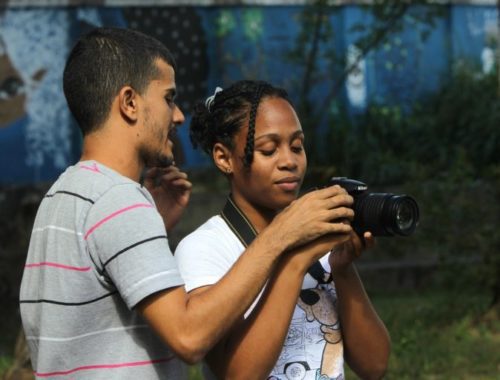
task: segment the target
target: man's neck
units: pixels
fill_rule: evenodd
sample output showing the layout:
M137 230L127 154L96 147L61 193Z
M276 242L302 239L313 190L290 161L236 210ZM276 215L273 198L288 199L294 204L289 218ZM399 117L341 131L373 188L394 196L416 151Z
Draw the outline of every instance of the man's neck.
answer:
M110 136L102 132L94 132L84 138L81 159L81 161L90 160L94 160L135 181L139 182L141 174L143 170L143 166L140 162L134 149L122 139L114 139Z

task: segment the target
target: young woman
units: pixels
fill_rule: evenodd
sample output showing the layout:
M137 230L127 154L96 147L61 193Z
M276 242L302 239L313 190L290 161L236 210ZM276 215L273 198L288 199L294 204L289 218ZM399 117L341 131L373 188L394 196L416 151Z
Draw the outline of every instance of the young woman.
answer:
M322 239L291 251L282 257L265 287L243 319L207 356L207 378L227 379L344 379L344 360L362 379L379 379L385 374L390 350L390 339L385 327L372 306L353 263L364 248L373 246L374 240L369 232L361 238L351 231L347 236L333 244ZM190 136L195 147L199 146L211 156L216 166L229 179L230 191L227 203L220 215L215 216L181 241L175 253L188 292L202 293L222 279L224 275L244 254L245 247L252 238L266 228L276 215L298 197L307 164L301 125L285 91L260 81L240 81L223 90L219 89L207 101L196 105L190 127ZM348 224L353 214L343 214L344 218L332 222ZM331 207L345 210L346 202L339 202ZM339 187L339 197L348 195Z

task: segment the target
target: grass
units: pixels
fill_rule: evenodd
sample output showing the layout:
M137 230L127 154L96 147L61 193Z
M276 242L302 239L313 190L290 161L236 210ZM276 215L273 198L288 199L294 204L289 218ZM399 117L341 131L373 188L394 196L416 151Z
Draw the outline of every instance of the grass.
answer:
M487 313L489 298L483 293L476 293L461 291L432 291L395 294L373 295L373 301L381 317L390 331L392 342L392 351L386 380L450 379L457 380L463 379L490 380L500 379L500 324L498 310ZM355 375L348 371L346 379L356 379Z
M500 313L496 310L490 310L487 314L489 298L483 292L440 290L429 291L412 291L372 294L372 299L375 306L390 332L392 340L392 351L386 380L463 380L467 379L482 380L500 380ZM12 362L12 358L8 356L0 357L0 378ZM199 366L191 366L189 380L203 380ZM358 379L355 375L346 367L346 379Z

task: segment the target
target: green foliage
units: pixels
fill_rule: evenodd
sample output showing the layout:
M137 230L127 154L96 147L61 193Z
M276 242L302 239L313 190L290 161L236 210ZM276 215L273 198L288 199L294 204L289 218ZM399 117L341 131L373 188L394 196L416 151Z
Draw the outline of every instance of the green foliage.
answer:
M188 376L189 380L202 380L204 379L201 367L201 364L196 364L198 365L193 365L189 367L189 371Z
M294 48L289 51L285 58L302 72L297 82L290 85L295 88L292 92L300 95L296 106L306 135L306 147L312 160L321 160L323 156L315 147L320 137L317 126L324 125L328 117L324 110L334 107L338 95L348 75L358 69L359 62L371 52L383 46L389 46L394 40L394 45L401 46L401 41L398 34L408 28L417 31L422 41L428 38L437 19L444 14L445 8L427 0L410 3L384 0L374 2L364 7L369 24L364 21L349 26L349 33L355 36L354 45L360 53L348 66L344 54L338 55L332 18L341 8L333 6L330 0L314 0L304 7L298 18L301 28L297 36ZM312 99L314 94L321 87L321 99ZM387 62L388 67L393 67L393 62ZM406 50L402 49L401 54L405 56Z
M412 380L425 379L494 379L498 374L498 350L500 346L499 323L498 318L489 324L477 319L479 315L484 314L488 307L488 300L486 296L463 289L459 292L438 290L427 292L374 295L372 299L377 310L391 334L392 348L388 372L384 379ZM357 378L348 369L346 379Z
M14 359L9 356L0 356L0 375L2 375L7 372L12 365Z
M472 179L491 175L493 165L500 163L500 103L496 93L497 81L494 75L480 76L472 72L460 69L440 92L430 95L423 101L414 105L412 110L407 111L398 106L391 106L372 104L364 114L355 118L349 118L344 112L332 118L328 139L330 147L325 158L336 165L339 170L349 175L363 178L372 184L402 183L413 178L427 178L443 173L450 175L457 175L462 179Z

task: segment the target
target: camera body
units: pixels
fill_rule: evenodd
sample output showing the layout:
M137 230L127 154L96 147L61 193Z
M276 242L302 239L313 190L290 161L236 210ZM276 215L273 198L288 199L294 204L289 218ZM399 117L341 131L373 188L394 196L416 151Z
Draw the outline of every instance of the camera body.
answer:
M328 186L338 185L342 187L354 198L354 202L352 206L355 214L352 224L355 231L361 235L366 231L370 231L375 236L408 236L414 233L419 221L419 208L417 202L411 197L407 195L399 195L388 193L372 193L368 192L368 186L363 182L345 177L332 177L329 181Z

